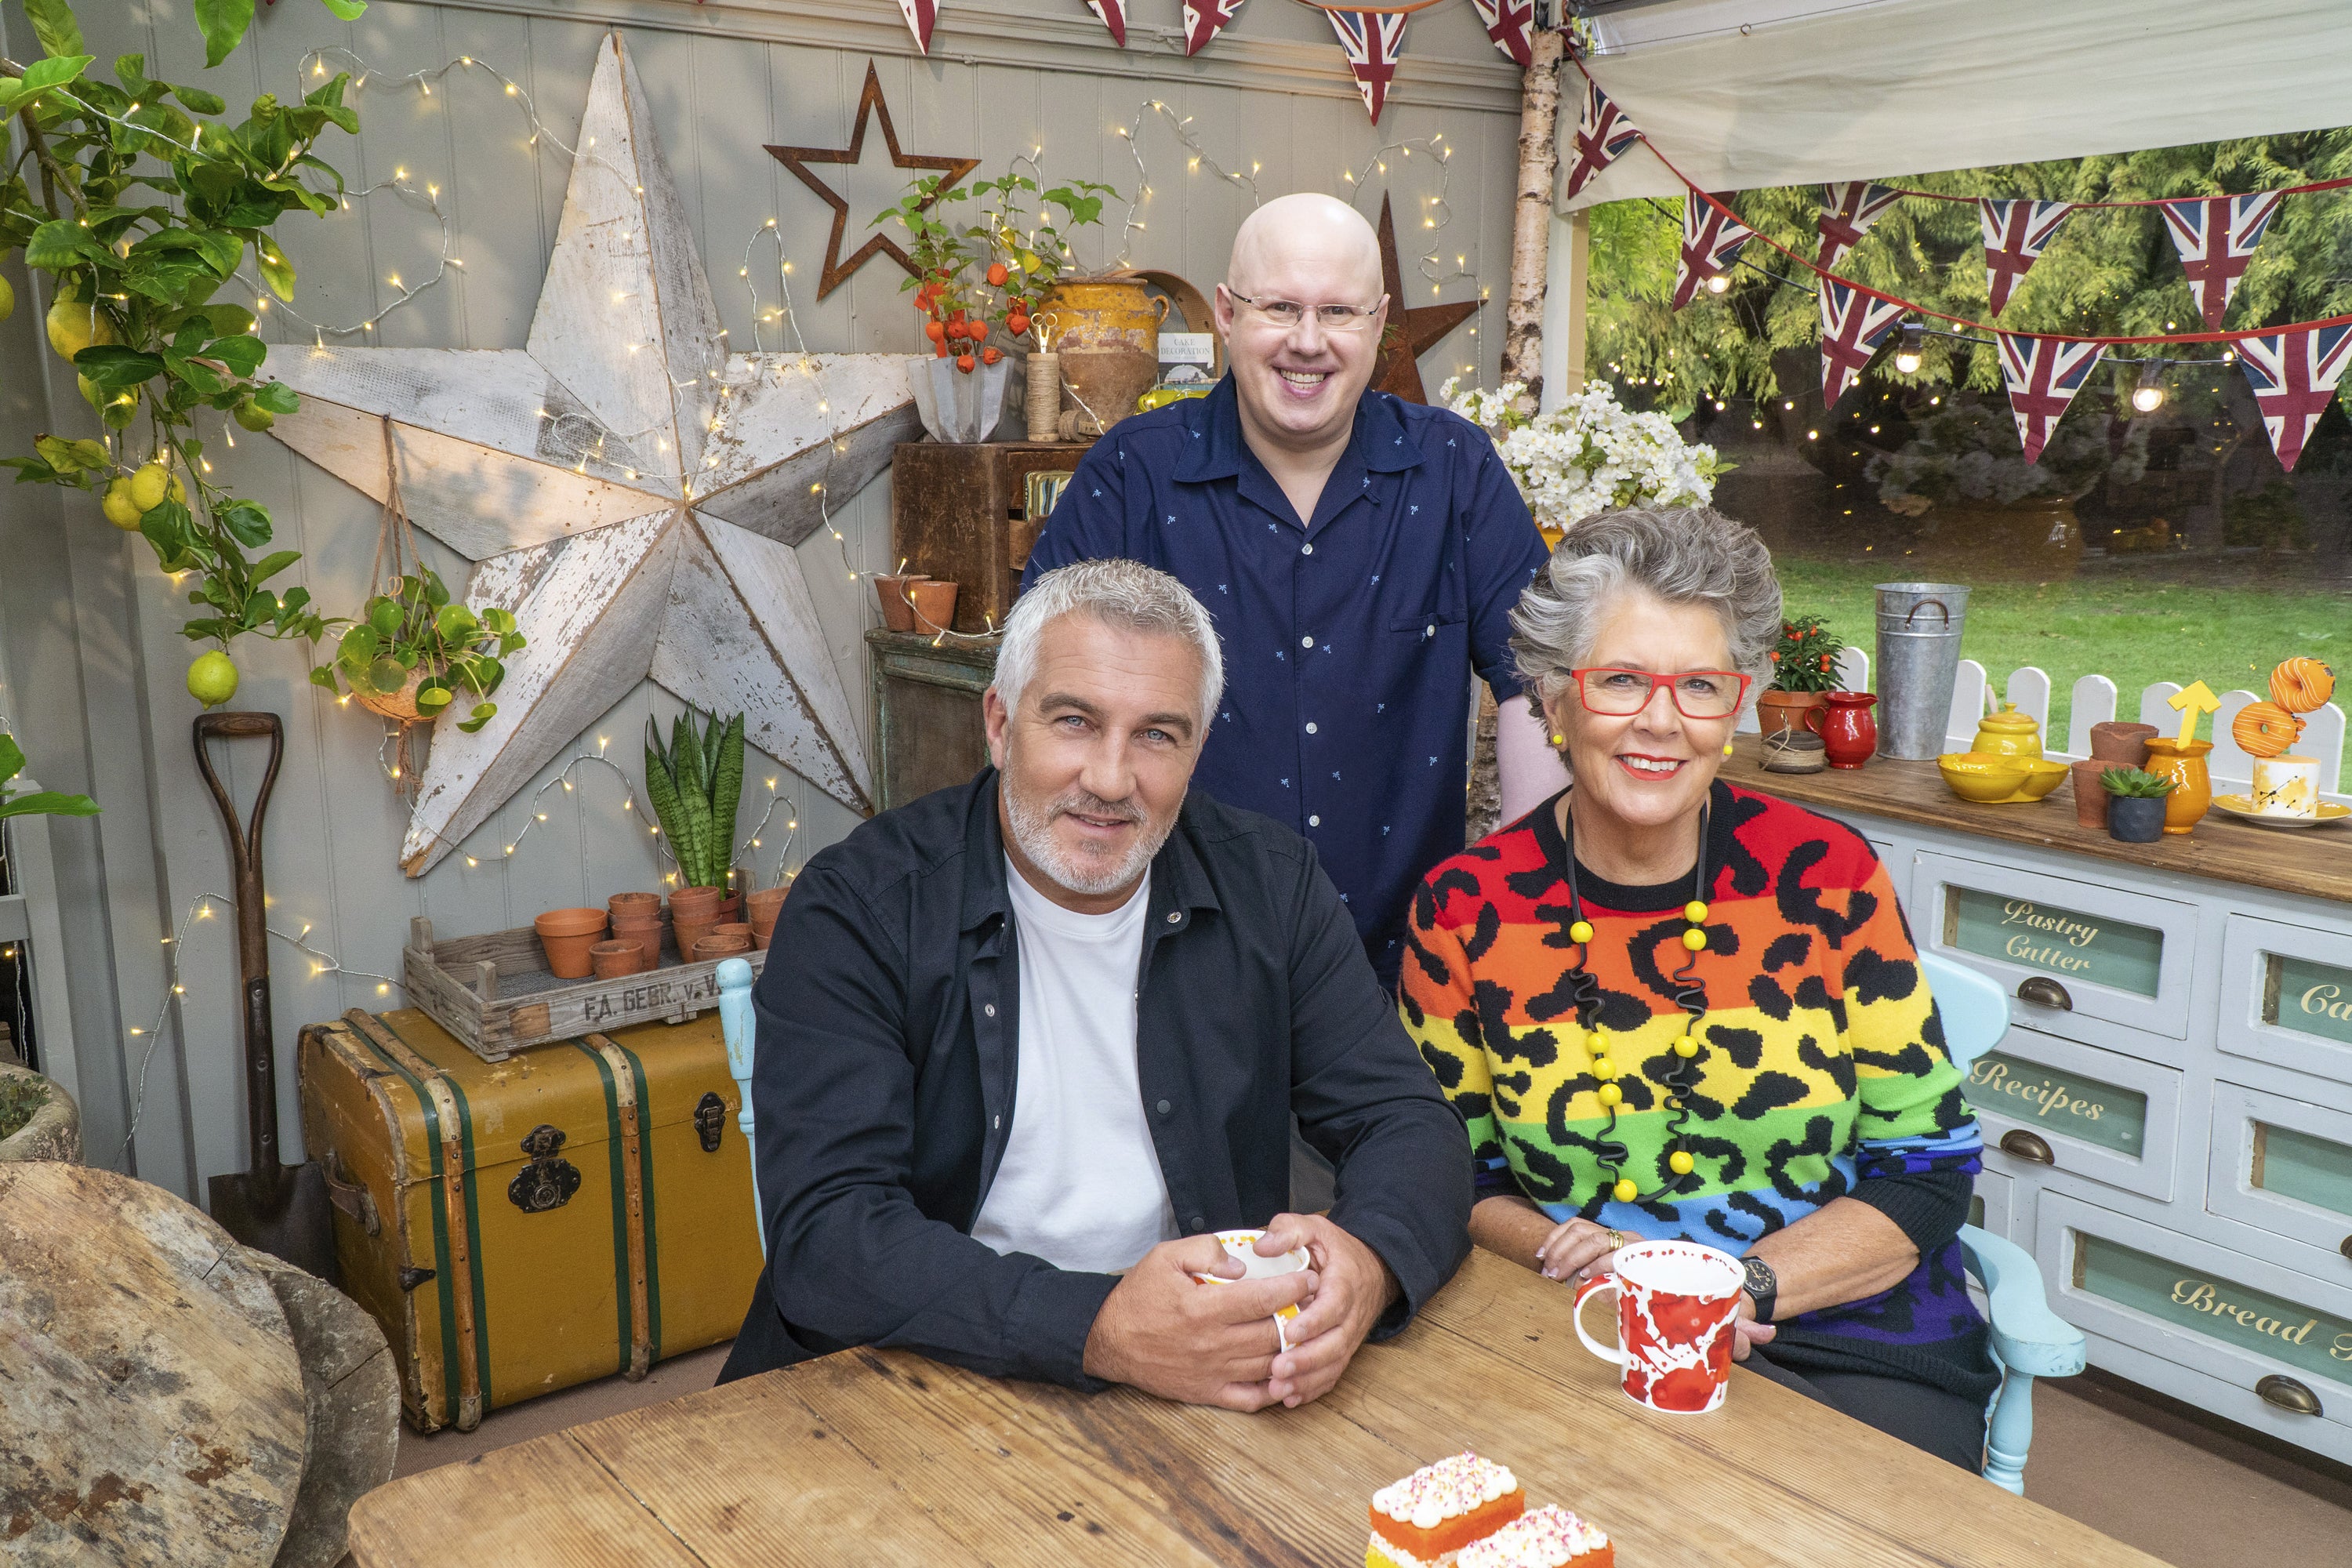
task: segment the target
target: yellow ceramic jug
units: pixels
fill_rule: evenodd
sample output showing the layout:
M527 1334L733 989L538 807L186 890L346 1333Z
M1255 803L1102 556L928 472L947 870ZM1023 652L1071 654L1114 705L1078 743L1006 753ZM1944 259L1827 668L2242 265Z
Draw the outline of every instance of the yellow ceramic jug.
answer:
M2044 755L2036 721L2030 715L2019 712L2014 704L2009 704L1998 714L1981 719L1970 748L1973 752L2038 759Z

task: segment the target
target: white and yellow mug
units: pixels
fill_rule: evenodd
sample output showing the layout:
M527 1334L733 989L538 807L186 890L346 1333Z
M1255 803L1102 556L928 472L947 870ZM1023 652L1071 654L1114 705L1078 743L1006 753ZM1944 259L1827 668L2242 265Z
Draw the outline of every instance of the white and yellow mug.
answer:
M2256 814L2269 816L2311 818L2316 816L2319 799L2319 761L2314 758L2292 756L2253 759L2251 803Z
M1217 1232L1214 1236L1228 1255L1244 1266L1244 1280L1274 1278L1304 1270L1311 1266L1311 1257L1303 1247L1269 1257L1257 1253L1255 1243L1265 1234L1261 1228ZM1294 1305L1282 1308L1274 1315L1282 1351L1289 1350L1286 1324L1297 1317L1299 1309ZM1192 1278L1204 1284L1233 1284L1242 1282L1215 1275L1196 1273Z

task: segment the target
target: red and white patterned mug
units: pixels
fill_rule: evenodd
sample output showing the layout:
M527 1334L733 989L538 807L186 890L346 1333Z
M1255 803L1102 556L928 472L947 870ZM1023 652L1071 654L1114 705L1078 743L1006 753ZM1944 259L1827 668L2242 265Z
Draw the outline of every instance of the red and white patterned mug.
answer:
M1629 1244L1613 1253L1613 1273L1592 1276L1575 1296L1574 1326L1579 1338L1591 1352L1623 1367L1622 1390L1634 1402L1664 1413L1696 1414L1717 1409L1725 1398L1743 1275L1739 1263L1727 1252L1688 1241L1663 1240ZM1618 1346L1603 1346L1586 1332L1581 1315L1586 1300L1603 1289L1617 1292Z

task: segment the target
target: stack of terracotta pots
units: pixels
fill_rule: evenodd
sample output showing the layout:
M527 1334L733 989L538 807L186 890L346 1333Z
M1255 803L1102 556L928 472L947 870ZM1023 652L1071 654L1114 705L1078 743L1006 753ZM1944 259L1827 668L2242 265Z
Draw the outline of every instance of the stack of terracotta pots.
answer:
M2069 765L2078 824L2088 828L2107 828L2111 801L2100 782L2100 776L2107 768L2143 768L2147 763L2147 741L2160 733L2155 725L2107 721L2090 727L2091 756Z
M754 950L763 952L767 950L790 885L786 883L772 888L757 889L747 895L747 906Z
M549 972L559 979L587 979L594 971L590 948L604 940L607 921L607 911L591 907L548 910L536 918L533 925L542 945Z
M696 944L727 918L720 910L727 894L717 887L693 887L679 889L669 894L668 904L673 938L682 962L694 962Z
M613 978L652 970L658 965L661 952L662 921L660 894L639 891L615 894L608 900L612 941L598 947L594 953L600 977Z
M699 963L739 955L752 951L752 927L747 922L727 921L712 927L709 933L699 938L695 944L692 956Z

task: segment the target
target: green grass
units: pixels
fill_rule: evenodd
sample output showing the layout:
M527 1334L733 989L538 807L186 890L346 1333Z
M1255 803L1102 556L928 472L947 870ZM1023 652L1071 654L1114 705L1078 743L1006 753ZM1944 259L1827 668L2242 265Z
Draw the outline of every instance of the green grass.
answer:
M2204 680L2217 694L2238 688L2263 693L2269 670L2290 654L2311 654L2335 666L2351 689L2352 595L2296 586L2291 581L2236 582L2161 581L2117 572L2052 582L1973 582L1960 651L1984 666L1997 690L2016 668L2031 665L2048 673L2053 686L2046 743L2063 750L2068 731L2072 683L2085 674L2105 674L2116 684L2119 719L2136 720L2140 691L2154 682ZM1897 578L1880 564L1805 561L1783 554L1777 563L1788 614L1822 614L1834 632L1874 653L1874 584Z

